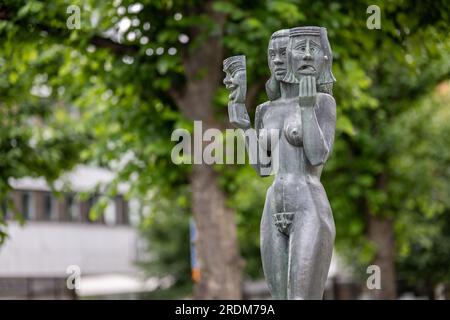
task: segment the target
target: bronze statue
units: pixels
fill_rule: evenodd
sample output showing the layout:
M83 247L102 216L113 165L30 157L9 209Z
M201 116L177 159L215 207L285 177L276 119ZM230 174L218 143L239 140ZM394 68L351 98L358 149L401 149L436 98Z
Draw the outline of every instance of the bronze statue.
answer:
M322 299L331 259L335 235L334 221L326 193L320 181L322 169L332 150L335 132L336 114L336 104L332 94L332 87L335 80L331 72L332 56L325 27L298 27L288 30L281 30L274 33L270 40L268 48L268 59L271 76L266 85L266 89L269 101L257 106L255 117L255 126L258 148L273 158L275 147L278 154L277 166L271 163L275 175L274 182L267 192L266 201L261 222L261 251L264 273L273 298L278 299ZM229 71L223 65L228 77L224 81L228 88L244 93L244 99L237 94L230 94L229 110L232 123L239 128L246 130L251 127L244 103L246 79L241 77L231 85ZM263 170L267 164L256 164L255 168L261 176L269 175ZM278 132L277 141L269 140L269 130ZM245 70L245 59L240 56L226 59L244 61L243 67Z

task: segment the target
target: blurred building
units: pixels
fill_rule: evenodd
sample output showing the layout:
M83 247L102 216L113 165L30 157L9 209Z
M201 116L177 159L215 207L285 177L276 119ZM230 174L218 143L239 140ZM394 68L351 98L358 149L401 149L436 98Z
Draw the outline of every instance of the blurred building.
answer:
M133 297L140 292L151 291L159 285L159 279L143 280L135 264L145 252L135 226L137 219L137 204L126 201L122 194L126 190L122 185L119 189L121 193L109 202L102 216L95 220L89 218L89 213L98 196L90 192L99 184L106 184L112 180L112 173L102 169L80 166L57 183L66 185L64 189L71 191L53 194L44 179L27 178L11 181L14 190L11 196L17 210L22 214L25 224L21 225L14 219L11 211L8 212L8 238L0 248L0 298L50 298L65 299L91 297L111 296ZM80 192L88 195L87 200L80 200Z

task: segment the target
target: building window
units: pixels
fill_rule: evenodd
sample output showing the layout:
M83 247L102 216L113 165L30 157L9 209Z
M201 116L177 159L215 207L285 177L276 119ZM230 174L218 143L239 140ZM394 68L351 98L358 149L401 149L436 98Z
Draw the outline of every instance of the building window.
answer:
M90 197L87 201L87 222L91 223L95 222L91 219L91 210L92 208L95 203L95 199L94 197Z
M115 199L116 212L117 222L119 224L124 224L124 225L128 224L128 205L123 196L117 196Z
M133 198L128 201L127 200L128 206L128 218L130 225L134 226L138 226L141 216L141 210L142 210L140 202L138 200L134 198L133 200Z
M46 193L44 196L44 220L48 221L55 220L56 212L56 207L55 200L53 197L51 193Z
M109 202L108 200L108 204L103 214L104 218L105 224L110 225L115 225L117 224L116 213L116 207L114 201L110 200Z
M22 216L24 220L32 220L34 215L34 210L32 203L32 196L30 192L23 192L21 196L21 200Z
M94 195L89 198L87 202L87 222L92 223L101 223L102 221L102 216L98 217L94 219L91 219L91 209L94 207L98 200L98 196Z
M77 202L74 195L68 195L66 198L66 206L65 219L68 221L80 221L80 210Z
M1 204L1 212L0 216L2 216L6 219L12 218L10 216L9 208L8 210L8 205L6 200L4 200Z

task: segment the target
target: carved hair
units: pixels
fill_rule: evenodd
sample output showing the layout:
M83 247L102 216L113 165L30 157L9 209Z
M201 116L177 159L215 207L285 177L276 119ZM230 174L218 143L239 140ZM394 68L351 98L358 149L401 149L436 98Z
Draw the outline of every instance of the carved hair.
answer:
M327 32L326 28L320 27L313 27L299 27L293 28L289 30L289 42L287 50L288 61L287 62L287 71L286 75L282 81L289 83L299 83L299 79L296 78L291 68L292 66L292 53L293 39L300 36L310 35L319 36L321 42L321 46L325 56L324 68L321 74L319 74L317 79L318 91L325 93L332 94L332 90L333 84L336 80L332 73L332 54L329 42L327 36Z
M278 99L281 95L280 82L276 79L274 74L272 73L270 56L269 53L269 49L268 51L268 60L269 68L271 71L271 75L265 86L267 95L270 101L272 101ZM270 39L269 44L269 46L272 40L276 38L289 37L289 30L287 29L282 29L273 33Z
M240 70L245 70L246 68L246 57L243 55L239 55L237 56L232 56L228 58L223 61L223 70L226 71L231 70L235 71Z

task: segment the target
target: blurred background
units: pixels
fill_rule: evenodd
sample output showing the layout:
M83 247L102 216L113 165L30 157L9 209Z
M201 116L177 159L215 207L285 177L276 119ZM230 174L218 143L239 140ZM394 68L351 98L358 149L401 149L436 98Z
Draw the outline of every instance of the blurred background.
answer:
M309 25L326 26L333 53L333 72L337 80L333 92L338 105L337 128L334 151L321 176L333 210L337 232L335 250L324 299L449 299L450 291L450 1L317 1L289 0L242 1L150 0L76 1L0 0L0 298L57 299L128 298L245 299L270 298L263 277L259 249L259 224L266 192L273 178L259 178L249 165L175 165L171 160L171 133L178 128L193 129L193 120L203 121L203 128L229 129L226 109L228 94L223 85L222 59L231 55L246 54L248 83L247 108L253 119L256 106L267 100L264 85L269 76L267 46L271 34L278 29Z

